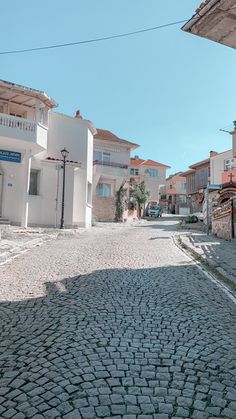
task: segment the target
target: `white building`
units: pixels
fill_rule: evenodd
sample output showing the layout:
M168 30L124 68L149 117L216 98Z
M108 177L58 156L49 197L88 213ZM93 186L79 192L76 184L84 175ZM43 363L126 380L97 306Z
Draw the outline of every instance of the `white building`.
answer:
M65 203L65 227L91 226L92 198L93 135L97 132L91 122L81 118L78 111L76 118L53 112L52 109L57 106L56 102L43 92L0 80L0 216L7 219L13 224L20 225L24 227L28 225L49 226L60 226L62 186L62 157L60 151L64 147L69 151L68 160L66 164Z
M131 182L135 182L139 183L144 181L146 188L150 192L149 201L159 201L160 195L160 189L165 183L166 175L166 171L171 167L169 166L149 159L145 160L141 159L136 155L135 157L131 158L130 163L130 178Z

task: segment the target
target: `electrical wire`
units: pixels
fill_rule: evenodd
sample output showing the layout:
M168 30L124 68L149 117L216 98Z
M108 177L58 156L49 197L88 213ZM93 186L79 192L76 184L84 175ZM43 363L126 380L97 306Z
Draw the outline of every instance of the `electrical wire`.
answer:
M52 49L61 48L79 45L100 42L115 39L125 37L132 36L143 33L153 31L164 28L184 23L188 21L188 19L184 19L186 20L177 21L157 26L130 32L98 38L84 40L73 42L71 42L60 44L51 45L38 47L23 49L4 51L0 51L0 55L18 54Z

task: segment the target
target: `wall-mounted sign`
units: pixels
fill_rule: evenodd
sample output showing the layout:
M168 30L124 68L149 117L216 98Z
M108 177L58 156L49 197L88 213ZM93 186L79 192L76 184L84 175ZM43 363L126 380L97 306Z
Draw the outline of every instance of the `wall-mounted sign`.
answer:
M0 150L0 160L5 161L7 161L17 163L21 163L21 153L17 152L10 151L6 150Z

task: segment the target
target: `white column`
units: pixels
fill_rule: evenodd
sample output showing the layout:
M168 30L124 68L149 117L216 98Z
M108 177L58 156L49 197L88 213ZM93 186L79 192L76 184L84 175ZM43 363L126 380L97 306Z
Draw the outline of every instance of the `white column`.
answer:
M27 150L26 149L23 163L24 165L24 185L23 198L22 213L22 217L21 226L25 228L28 226L28 215L29 195L30 176L31 164L31 150Z

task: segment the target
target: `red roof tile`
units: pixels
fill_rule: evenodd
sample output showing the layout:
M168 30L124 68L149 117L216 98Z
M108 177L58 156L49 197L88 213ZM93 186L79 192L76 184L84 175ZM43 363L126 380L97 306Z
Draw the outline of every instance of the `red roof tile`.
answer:
M131 149L135 149L135 148L139 147L139 145L135 143L122 139L117 136L110 131L96 128L97 132L98 133L94 135L94 138L104 140L111 141L115 141L121 143L125 145L130 146Z
M138 158L131 158L130 162L131 166L138 166L142 165L147 166L160 166L168 168L170 168L170 166L154 161L149 159L145 160Z

